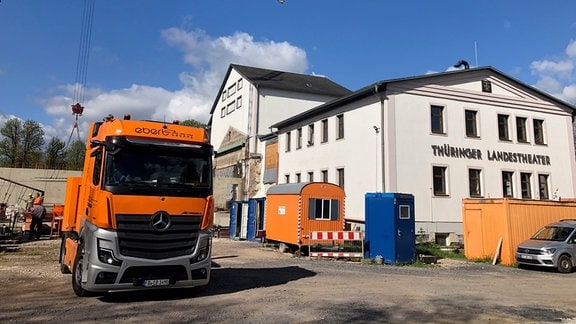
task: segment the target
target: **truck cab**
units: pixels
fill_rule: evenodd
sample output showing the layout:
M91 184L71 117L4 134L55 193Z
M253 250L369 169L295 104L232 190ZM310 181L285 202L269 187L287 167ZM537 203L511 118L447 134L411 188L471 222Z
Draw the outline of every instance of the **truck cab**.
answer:
M212 179L212 150L204 130L175 124L147 121L120 120L112 117L91 126L82 176L68 179L63 222L63 235L60 256L62 273L72 272L72 288L79 297L94 292L179 287L192 287L205 285L209 282L211 257L211 229L213 218Z

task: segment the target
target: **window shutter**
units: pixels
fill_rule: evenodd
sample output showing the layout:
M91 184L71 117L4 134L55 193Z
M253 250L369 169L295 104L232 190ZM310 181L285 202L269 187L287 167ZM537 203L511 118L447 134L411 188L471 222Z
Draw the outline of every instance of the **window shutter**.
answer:
M331 211L330 220L338 220L339 218L339 200L333 199L335 200L331 200Z
M316 211L316 199L314 198L309 198L308 209L308 219L315 219Z

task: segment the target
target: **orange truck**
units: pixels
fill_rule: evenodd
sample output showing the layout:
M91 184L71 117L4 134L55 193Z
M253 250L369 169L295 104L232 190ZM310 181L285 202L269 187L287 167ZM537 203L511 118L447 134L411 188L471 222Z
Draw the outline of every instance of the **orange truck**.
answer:
M121 120L108 115L103 121L90 124L82 176L68 178L62 223L62 240L59 259L62 273L72 273L72 288L77 296L115 291L200 286L208 284L211 270L211 229L213 222L212 158L213 150L205 130L173 123L133 120L127 115Z

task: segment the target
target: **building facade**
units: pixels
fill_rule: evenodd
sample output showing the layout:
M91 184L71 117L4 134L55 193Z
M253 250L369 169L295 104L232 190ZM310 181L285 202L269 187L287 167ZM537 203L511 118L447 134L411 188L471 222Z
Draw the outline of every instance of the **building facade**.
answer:
M265 196L267 187L277 182L277 148L276 136L270 126L278 122L340 97L350 94L351 91L323 77L314 76L264 69L233 64L229 67L218 94L213 104L209 123L211 142L216 152L214 164L215 171L214 184L215 206L217 210L228 210L230 202Z
M397 192L414 194L416 229L418 233L434 233L440 236L452 233L462 234L462 198L507 197L521 199L553 200L562 197L576 197L576 168L572 125L574 107L506 75L491 67L485 67L378 82L347 95L273 124L273 129L277 131L278 155L278 183L321 181L339 184L346 191L346 217L348 222L362 224L364 219L364 197L367 192Z

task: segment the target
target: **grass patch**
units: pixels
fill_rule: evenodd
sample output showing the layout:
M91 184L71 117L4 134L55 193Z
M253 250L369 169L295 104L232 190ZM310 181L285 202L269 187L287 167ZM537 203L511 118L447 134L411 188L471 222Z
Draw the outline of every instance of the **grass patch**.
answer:
M420 243L416 245L416 251L417 255L423 254L426 255L432 255L441 258L460 259L465 260L466 258L462 248L447 248L434 243Z

